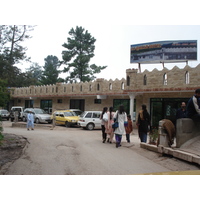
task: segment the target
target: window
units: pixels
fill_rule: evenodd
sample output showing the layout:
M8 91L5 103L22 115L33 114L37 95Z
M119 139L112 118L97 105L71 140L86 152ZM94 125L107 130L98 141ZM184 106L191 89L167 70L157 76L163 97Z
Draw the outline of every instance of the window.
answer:
M130 76L127 76L127 86L130 86Z
M62 99L58 99L57 102L58 103L62 103Z
M94 104L101 104L101 99L94 99Z
M167 85L167 75L166 72L163 76L163 85Z
M121 87L122 90L124 90L124 82L122 82Z
M66 87L64 87L64 92L66 92Z
M92 114L91 112L90 112L86 114L85 118L91 118Z
M100 84L98 82L97 87L98 92L100 89Z
M82 92L82 84L80 87L80 91Z
M147 85L147 76L145 74L143 80L143 85Z
M89 86L89 91L92 91L92 85Z
M110 83L109 86L109 90L112 90L112 83Z
M189 84L190 80L189 72L187 71L186 70L185 77L185 83L188 84Z

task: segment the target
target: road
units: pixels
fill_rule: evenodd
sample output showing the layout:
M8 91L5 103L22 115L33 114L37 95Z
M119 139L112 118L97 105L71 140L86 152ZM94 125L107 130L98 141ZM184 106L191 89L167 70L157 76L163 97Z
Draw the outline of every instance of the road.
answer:
M34 131L28 131L24 128L14 128L10 126L10 122L4 122L4 133L13 133L17 135L22 135L28 138L29 143L23 152L25 153L9 167L6 173L8 175L130 175L139 174L180 170L195 170L199 169L198 167L173 158L160 157L157 153L147 151L147 150L139 148L139 141L136 134L131 135L131 143L127 144L124 136L122 140L122 146L116 149L115 144L102 143L101 138L101 130L86 131L80 128L68 128L61 126L56 126L54 130L49 130L49 128L40 128L36 127Z

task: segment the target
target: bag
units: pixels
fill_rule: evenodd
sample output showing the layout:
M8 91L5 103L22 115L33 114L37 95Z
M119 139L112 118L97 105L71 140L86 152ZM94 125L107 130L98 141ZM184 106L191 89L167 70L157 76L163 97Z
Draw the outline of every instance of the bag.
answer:
M106 113L104 113L103 117L103 121L107 122L108 120L108 114Z
M114 124L113 122L112 127L114 130L119 127L118 118L118 112L115 120L114 118Z
M114 124L112 124L112 128L115 129L119 127L119 123L118 122L114 122Z

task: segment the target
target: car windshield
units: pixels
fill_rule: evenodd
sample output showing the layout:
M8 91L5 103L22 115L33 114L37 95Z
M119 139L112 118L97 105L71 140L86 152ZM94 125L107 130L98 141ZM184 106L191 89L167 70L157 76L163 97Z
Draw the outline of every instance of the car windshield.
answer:
M44 110L40 109L34 109L35 114L46 114L46 112Z
M73 111L77 116L81 115L82 111L80 111L76 110L78 111Z
M73 112L64 112L64 116L68 117L71 116L78 116Z
M5 110L1 110L0 113L3 114L7 114L9 112Z
M79 116L81 117L85 117L83 116L87 113L86 112L82 112L83 113Z

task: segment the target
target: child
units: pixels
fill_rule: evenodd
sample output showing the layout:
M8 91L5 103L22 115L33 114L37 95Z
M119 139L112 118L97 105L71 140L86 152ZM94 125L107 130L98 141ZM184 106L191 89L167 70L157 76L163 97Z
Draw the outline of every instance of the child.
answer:
M132 120L131 119L131 115L129 115L127 116L128 120L128 124L125 128L126 132L126 139L129 144L130 142L130 133L132 132L133 128Z

